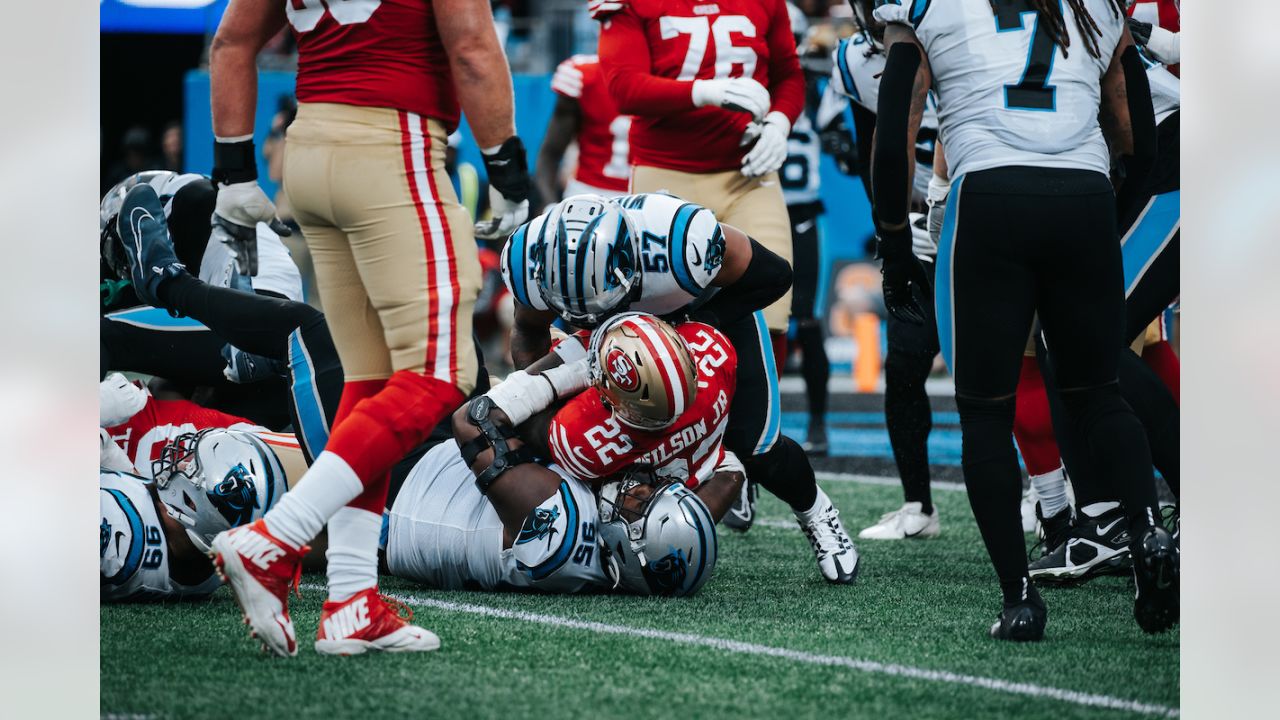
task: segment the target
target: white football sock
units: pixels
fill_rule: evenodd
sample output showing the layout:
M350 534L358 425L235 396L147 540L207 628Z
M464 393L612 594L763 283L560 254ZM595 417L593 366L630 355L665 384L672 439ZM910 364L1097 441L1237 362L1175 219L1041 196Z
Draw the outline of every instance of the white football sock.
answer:
M808 510L803 512L794 512L795 516L803 523L808 523L820 513L824 511L832 504L830 500L819 486L816 490L816 497L814 505Z
M270 534L299 549L315 538L334 514L358 496L364 489L363 484L348 464L339 456L331 452L322 452L298 483L263 517Z
M377 586L377 554L380 536L382 515L353 507L343 507L335 513L328 523L328 540L327 563L329 601L343 602L362 590Z
M1066 483L1064 468L1060 466L1056 470L1040 475L1031 476L1030 481L1036 492L1043 516L1047 518L1055 516L1064 508L1068 506Z

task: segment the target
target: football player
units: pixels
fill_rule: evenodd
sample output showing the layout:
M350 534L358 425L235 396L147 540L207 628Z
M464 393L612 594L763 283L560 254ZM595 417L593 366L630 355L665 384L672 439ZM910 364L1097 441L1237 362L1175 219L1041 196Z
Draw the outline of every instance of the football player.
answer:
M604 18L598 49L612 95L620 111L634 116L630 136L633 164L631 193L665 191L712 210L720 219L739 228L788 262L792 259L791 236L778 171L786 159L789 132L804 108L805 88L785 0L719 0L713 3L670 3L663 0L626 0L624 7ZM789 292L766 308L765 319L774 358L782 358L790 309ZM749 516L737 525L741 530L749 526ZM734 512L749 512L748 506Z
M216 141L214 178L220 184L214 223L234 239L245 228L274 216L274 207L258 185L253 140L257 52L287 24L298 41L297 117L288 129L283 184L314 261L318 286L345 374L345 388L326 448L289 496L262 521L215 539L214 548L254 632L277 655L294 656L297 644L287 607L287 582L301 562L303 547L328 524L329 603L324 607L318 639L332 641L324 620L360 604L369 609L369 623L334 625L377 648L392 651L428 651L440 644L434 634L405 622L377 595L377 538L389 484L388 471L459 405L473 388L478 362L471 331L472 309L482 281L474 236L497 239L527 219L529 184L524 148L514 129L510 72L486 0L351 0L339 3L316 0L230 0L210 49L212 120ZM476 226L456 198L445 169L447 139L464 112L482 153L489 181L492 219ZM253 274L252 239L239 245L245 269ZM341 647L326 641L319 651Z
M1150 455L1141 423L1121 397L1116 382L1117 351L1123 336L1123 271L1117 243L1115 197L1109 178L1111 146L1139 168L1154 157L1155 129L1145 70L1129 35L1120 0L1014 1L961 0L947 3L877 4L876 18L888 24L871 175L888 310L902 319L921 323L924 317L911 290L923 273L911 252L908 212L913 161L910 154L928 91L935 91L952 183L938 256L937 319L943 353L954 375L964 443L962 463L970 502L1000 582L1004 603L991 637L1032 642L1043 638L1047 615L1044 602L1030 582L1017 507L1021 480L1011 440L1020 353L1036 315L1054 355L1055 377L1068 413L1093 453L1100 479L1125 498L1136 582L1135 618L1146 633L1168 630L1178 619L1178 560L1172 537L1159 524Z
M100 469L100 598L105 602L205 598L221 584L206 553L215 534L258 519L287 492L283 468L269 447L251 434L217 428L182 435L166 447L156 464L154 481L131 473L128 461L115 460ZM113 444L104 433L101 437L105 458Z
M618 112L608 89L598 57L593 55L575 55L560 63L552 77L551 87L556 95L556 103L539 152L535 175L535 181L543 203L552 204L567 196L582 194L621 195L627 191L631 171L628 140L631 118ZM573 175L564 188L560 188L559 171L566 150L571 142L577 143L577 162Z
M517 303L511 351L518 367L525 367L545 355L550 345L549 325L557 315L571 325L590 328L629 309L661 316L692 317L723 331L737 355L737 403L728 417L724 444L741 458L748 475L791 506L808 533L823 576L832 583L852 582L858 557L838 518L838 511L816 483L807 457L796 442L779 434L776 375L763 317L756 311L773 302L791 282L789 264L733 226L719 222L708 209L659 192L611 199L595 196L569 197L515 232L503 252L503 273Z

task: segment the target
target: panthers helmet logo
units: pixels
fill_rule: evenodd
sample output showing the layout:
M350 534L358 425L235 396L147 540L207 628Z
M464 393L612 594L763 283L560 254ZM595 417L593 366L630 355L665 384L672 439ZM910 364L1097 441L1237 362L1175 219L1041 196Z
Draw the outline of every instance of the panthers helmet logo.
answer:
M608 354L606 360L606 369L612 382L624 391L633 392L639 389L640 381L639 373L630 358L621 349L614 347Z
M232 527L237 527L248 522L252 518L253 510L259 507L254 476L241 464L237 464L228 470L222 481L207 491L206 495Z
M669 547L669 553L660 559L652 561L642 569L649 586L656 595L671 595L679 591L683 585L688 571L688 561L683 550L673 547Z
M526 519L514 544L523 544L544 538L548 538L548 547L557 530L553 525L559 516L559 507L553 506L549 508L538 507Z

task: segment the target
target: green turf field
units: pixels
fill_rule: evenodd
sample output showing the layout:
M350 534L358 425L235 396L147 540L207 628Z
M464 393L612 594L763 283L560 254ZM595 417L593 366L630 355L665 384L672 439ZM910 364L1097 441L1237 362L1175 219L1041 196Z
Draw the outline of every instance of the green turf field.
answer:
M248 636L226 588L205 604L112 606L101 609L101 710L104 715L207 718L306 717L721 717L1028 718L1123 717L1176 714L1179 695L1178 632L1145 637L1131 619L1132 584L1124 578L1103 578L1079 587L1043 590L1050 609L1046 641L1020 646L988 640L985 634L997 611L998 591L963 492L935 491L944 529L940 539L886 544L859 542L864 565L855 585L835 588L821 581L808 546L783 504L762 497L763 523L744 536L723 530L717 573L697 597L681 600L436 592L386 578L382 587L415 608L417 621L441 635L443 648L427 655L321 658L310 647L323 597L322 576L304 577L304 598L292 605L301 648L291 660L266 656ZM824 482L852 534L901 502L899 488L848 482Z

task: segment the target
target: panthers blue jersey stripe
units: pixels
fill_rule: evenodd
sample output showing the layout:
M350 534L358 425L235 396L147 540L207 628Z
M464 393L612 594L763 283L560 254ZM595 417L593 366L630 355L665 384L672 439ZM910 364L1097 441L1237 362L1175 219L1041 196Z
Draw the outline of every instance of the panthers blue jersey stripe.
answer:
M1153 262L1165 249L1180 225L1180 190L1154 196L1122 242L1122 252L1126 297L1132 293Z
M929 7L931 0L914 0L911 10L910 17L913 27L918 27Z
M293 331L289 337L289 362L292 372L292 396L298 418L300 439L306 444L308 452L313 460L325 449L329 434L329 422L325 415L315 378L315 374L310 354L303 342L301 327Z
M689 226L692 219L702 207L697 205L687 203L679 207L673 218L668 240L671 257L670 261L671 270L680 288L691 295L697 296L701 293L703 288L696 282L687 264L688 260L688 238Z
M138 571L142 559L145 528L141 515L131 500L121 491L114 489L104 490L113 498L127 517L131 530L129 549L122 567L117 573L105 579L111 584L118 585L125 583Z
M837 64L838 69L841 74L841 78L847 93L857 102L861 102L861 96L857 89L852 73L849 67L847 55L847 48L851 43L851 39L842 39L839 43L839 48L836 54Z
M552 557L536 566L528 569L532 580L538 581L552 574L567 562L576 545L579 531L578 509L567 482L562 481L559 488L561 499L566 509L566 528L568 536Z
M172 317L167 310L148 306L144 306L106 314L109 320L120 322L145 329L168 331L204 331L208 328L198 321L187 317Z

